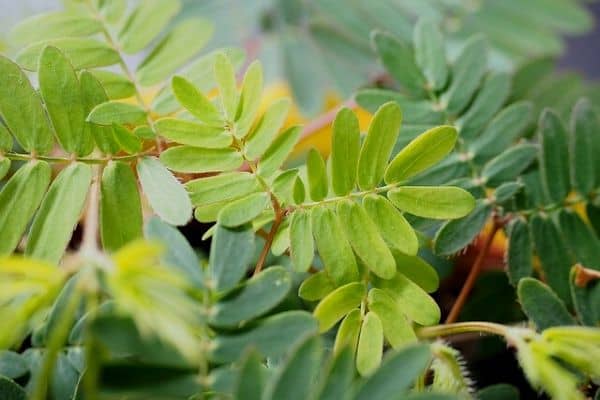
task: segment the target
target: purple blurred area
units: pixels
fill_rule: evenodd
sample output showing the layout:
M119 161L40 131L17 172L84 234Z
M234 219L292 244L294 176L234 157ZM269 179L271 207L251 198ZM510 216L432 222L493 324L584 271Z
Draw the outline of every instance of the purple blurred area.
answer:
M583 74L590 79L600 79L600 2L595 2L588 5L595 15L596 25L593 31L584 36L568 38L565 53L561 58L559 65L561 69L579 72Z

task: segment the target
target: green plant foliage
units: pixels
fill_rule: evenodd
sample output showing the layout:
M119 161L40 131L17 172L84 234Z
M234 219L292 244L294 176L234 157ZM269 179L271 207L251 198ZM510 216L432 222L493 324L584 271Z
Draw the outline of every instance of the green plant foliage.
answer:
M282 98L263 105L263 67L257 60L246 63L240 49L219 49L196 58L212 34L213 24L195 16L178 19L180 1L91 0L66 2L65 10L33 17L16 26L11 36L20 49L14 62L0 55L0 322L0 399L320 399L373 400L394 398L444 400L514 396L513 388L504 384L477 391L459 352L438 338L461 333L495 334L515 348L520 367L533 387L557 399L583 399L586 387L599 379L599 235L597 137L598 124L594 100L578 100L566 125L562 109L543 111L534 129L533 110L541 107L530 81L541 82L547 64L531 64L518 71L512 84L508 73L491 71L487 61L502 52L516 58L542 42L552 54L558 44L554 31L576 32L573 20L585 26L588 18L574 2L534 0L539 11L530 24L543 29L527 42L508 35L520 48L507 51L493 29L474 29L493 9L501 21L515 19L512 1L502 6L484 2L473 20L461 14L460 45L450 51L443 3L395 5L387 2L340 4L333 1L277 2L276 29L283 31L284 62L295 93L309 109L324 87L314 66L323 60L338 85L348 90L372 67L368 39L396 85L362 89L355 100L374 113L364 133L355 112L343 106L332 114L331 154L310 148L304 160L288 160L299 141L311 132L287 122L292 102ZM507 270L528 323L516 327L490 322L439 323L447 310L436 302L442 268L439 256L452 256L470 245L491 221L492 235L502 229L508 236ZM202 224L201 232L188 230L192 216ZM196 243L198 238L211 240L206 252ZM490 297L481 284L478 299ZM151 89L158 93L152 101L146 98ZM310 59L316 49L324 60ZM413 15L424 15L412 28ZM478 260L471 271L486 267ZM131 57L141 60L133 71ZM486 35L465 35L480 30Z

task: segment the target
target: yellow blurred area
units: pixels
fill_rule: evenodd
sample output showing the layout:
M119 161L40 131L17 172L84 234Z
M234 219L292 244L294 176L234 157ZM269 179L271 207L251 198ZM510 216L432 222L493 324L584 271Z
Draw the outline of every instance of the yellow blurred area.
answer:
M299 142L292 154L293 158L305 153L309 148L315 148L325 155L329 154L331 145L331 122L327 122L323 127L316 130ZM260 113L264 112L268 106L278 99L283 98L293 98L289 86L284 82L280 81L267 87L264 92L261 106ZM302 115L298 107L293 103L291 109L285 124L285 127L296 125L306 125L313 120ZM344 100L334 93L329 91L325 99L322 114L338 109ZM357 106L354 110L359 120L361 132L366 131L372 116L369 112Z

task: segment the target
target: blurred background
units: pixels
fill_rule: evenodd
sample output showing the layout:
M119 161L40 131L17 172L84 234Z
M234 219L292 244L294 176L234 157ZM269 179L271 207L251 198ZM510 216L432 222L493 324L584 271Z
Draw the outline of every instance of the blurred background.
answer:
M537 59L556 60L556 70L536 85L535 102L540 107L550 105L566 113L579 95L589 95L598 107L600 100L600 35L597 21L600 17L600 3L586 0L183 0L181 17L202 16L214 24L214 34L206 51L225 46L243 48L247 60L261 59L266 74L265 104L279 97L292 96L296 102L289 123L304 123L310 127L311 135L300 143L294 157L300 158L308 147L315 146L326 155L329 144L329 123L319 124L329 111L351 101L352 94L360 87L377 85L382 76L375 56L370 47L370 33L374 30L389 31L409 42L416 17L428 16L439 21L449 39L447 51L451 60L467 38L474 34L484 34L491 46L490 67L495 70L514 71L527 62ZM509 323L523 320L514 292L501 269L503 265L504 243L500 237L486 265L487 272L481 276L462 315L464 320L485 320ZM522 398L537 398L522 377L513 355L499 339L464 336L452 343L464 352L474 379L480 387L499 382L510 382L522 388ZM0 51L14 55L17 49L11 45L10 30L18 21L37 13L56 10L73 0L0 0ZM449 260L436 260L435 264L445 281L436 298L443 307L452 303L477 250L476 245L458 259L457 268ZM205 227L195 223L183 229L194 246L207 247L199 239ZM366 111L358 110L364 128L370 118ZM127 60L132 64L139 63L144 54ZM146 96L153 97L157 92L150 89Z

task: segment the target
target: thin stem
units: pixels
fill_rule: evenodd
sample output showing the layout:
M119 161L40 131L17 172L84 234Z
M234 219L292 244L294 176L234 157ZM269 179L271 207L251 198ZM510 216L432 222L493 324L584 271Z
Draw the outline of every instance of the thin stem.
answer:
M282 209L278 201L275 196L271 194L271 198L273 206L275 213L275 218L270 230L265 240L265 244L260 254L259 258L255 267L253 275L257 275L262 269L265 263L267 257L271 248L276 234L280 226L283 221L285 214Z
M94 166L93 180L90 189L88 197L88 204L86 210L86 215L84 223L82 243L80 249L81 253L85 255L93 255L99 252L98 242L99 220L99 208L100 186L100 182L103 169L102 166Z
M474 333L472 332L492 334L507 337L509 334L509 328L500 324L488 322L463 322L459 323L452 323L421 328L416 331L417 336L422 339L431 339L439 337L449 336L467 333Z
M36 155L24 153L8 152L3 154L4 157L14 160L28 161L31 160L40 160L55 163L70 163L75 161L90 164L105 164L112 160L117 161L133 161L140 157L145 155L154 154L154 148L153 148L146 151L138 153L122 156L90 157L68 157L48 156Z
M102 25L102 33L109 45L118 53L119 57L118 63L122 71L133 84L135 89L135 96L140 107L142 107L146 113L146 121L149 127L155 132L154 123L151 118L150 114L151 110L149 106L145 101L142 95L142 91L135 75L130 69L124 60L121 49L107 27L106 22L100 12L96 9L92 3L88 1L88 5L94 16ZM156 139L156 147L160 153L163 149L162 144L157 134Z
M494 218L491 231L485 239L484 244L473 265L457 299L452 308L446 320L447 324L455 322L457 320L462 309L480 273L494 238L496 234L501 227L501 224Z

